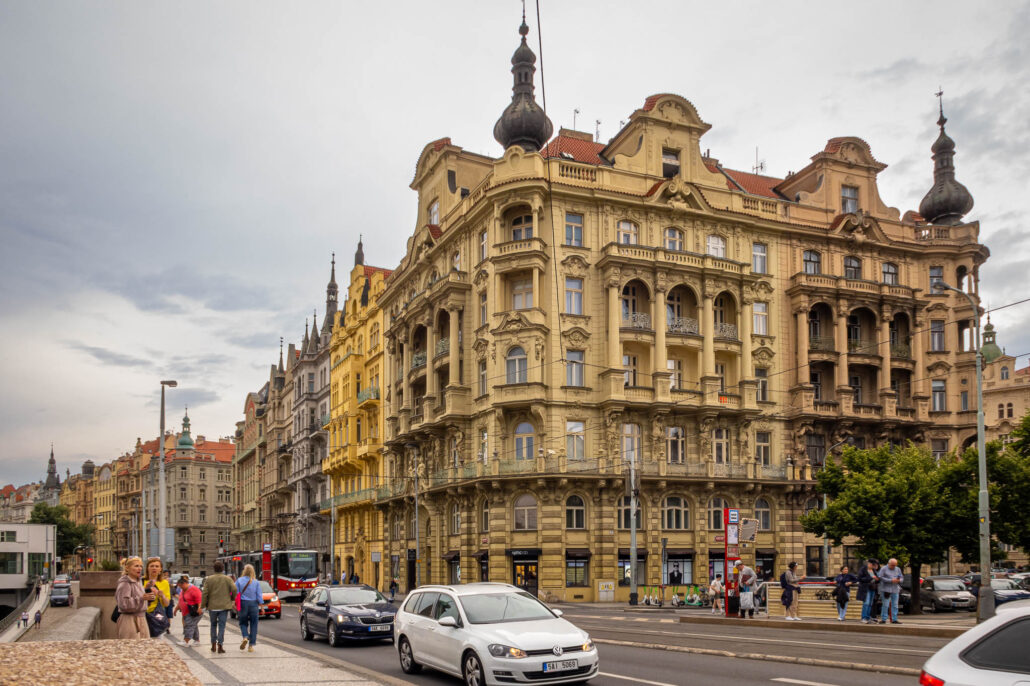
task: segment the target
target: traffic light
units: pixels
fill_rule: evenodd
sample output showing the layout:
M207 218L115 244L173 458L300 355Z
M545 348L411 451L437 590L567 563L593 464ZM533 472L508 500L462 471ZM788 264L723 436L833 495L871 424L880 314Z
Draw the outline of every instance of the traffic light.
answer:
M94 558L92 557L88 557L87 559L87 563L90 565L92 565L94 561Z

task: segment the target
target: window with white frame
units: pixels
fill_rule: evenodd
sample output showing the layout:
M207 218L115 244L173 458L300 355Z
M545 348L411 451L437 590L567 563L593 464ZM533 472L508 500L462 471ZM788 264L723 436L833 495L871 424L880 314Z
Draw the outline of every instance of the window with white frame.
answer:
M803 273L816 275L821 274L821 255L818 251L806 250L803 254Z
M883 283L889 285L898 285L898 268L896 264L888 262L882 264L882 271Z
M768 303L764 302L756 302L752 304L753 312L753 333L759 335L768 335Z
M846 279L854 280L858 280L862 279L862 264L859 258L851 256L844 257L844 275Z
M719 496L713 496L708 500L707 515L708 530L723 530L724 526L723 521L724 508L728 508L728 501Z
M714 428L712 434L712 441L713 459L716 464L728 464L730 460L729 449L729 431L724 428Z
M485 292L479 294L480 320L480 325L484 327L488 322L487 295Z
M769 388L768 369L760 367L755 369L754 372L756 383L756 400L759 402L765 402L769 400Z
M755 500L754 510L755 518L758 522L759 531L769 531L772 529L771 508L768 501L763 496Z
M684 245L683 232L676 228L665 228L665 240L664 245L665 249L673 251L682 251Z
M1000 380L1009 380L1009 368L1006 366L1002 366L1000 370Z
M930 320L930 351L945 351L945 320Z
M621 244L634 245L638 243L638 227L631 221L623 220L618 223L617 234L617 242Z
M726 368L725 364L719 363L715 363L715 374L719 379L719 388L720 392L725 392L726 388Z
M452 267L453 271L461 271L461 258L460 251L455 251L452 255Z
M585 357L585 351L579 350L566 350L566 386L581 386L585 385L584 365Z
M683 361L679 359L669 358L667 361L667 368L670 373L670 390L681 389L683 388Z
M512 282L512 310L518 310L531 309L533 306L533 286L532 279L526 278L517 279Z
M569 246L578 247L583 247L583 216L579 214L567 212L565 216L565 244Z
M487 392L487 364L485 360L480 360L478 363L478 373L479 395L485 395Z
M566 453L567 459L582 460L585 456L585 422L576 420L570 420L566 422Z
M674 426L666 427L666 450L668 463L673 464L683 464L685 460L686 446L684 432L681 427Z
M459 505L455 503L451 508L451 535L457 535L461 533L461 513Z
M435 199L430 205L428 211L428 224L438 226L440 222L439 201Z
M937 412L942 412L947 411L946 394L946 381L941 379L932 380L931 410Z
M755 455L757 463L761 466L771 466L771 432L765 431L756 431L755 435L756 455Z
M482 230L479 235L479 260L482 261L488 258L488 234L486 230Z
M565 301L566 313L570 314L579 315L583 315L583 280L579 278L566 277L565 282Z
M943 459L947 456L949 446L948 439L944 438L933 438L931 441L931 451L934 458L937 462Z
M511 223L511 241L527 240L533 238L533 218L531 214L516 216Z
M573 495L566 498L565 510L566 529L585 529L585 503L582 497L578 495Z
M506 383L511 384L528 382L528 361L527 356L523 348L516 346L509 350L506 356Z
M635 387L638 383L638 357L635 355L623 354L624 382L624 387Z
M845 214L849 214L857 212L859 206L858 202L859 198L859 189L853 186L841 185L841 212Z
M726 242L724 237L715 234L707 236L707 254L715 257L722 258L726 258Z
M686 498L681 496L668 496L663 500L662 515L662 524L664 530L686 530L690 528L689 504Z
M938 292L935 288L936 284L943 282L944 273L943 266L931 266L929 269L929 276L930 294Z
M631 500L630 496L623 496L620 500L618 508L618 528L625 530L631 528L630 511L631 513ZM642 522L643 524L640 502L637 498L636 517L636 528L638 531L643 529Z
M537 502L533 496L529 494L523 494L517 498L514 504L514 527L516 531L527 530L537 530Z
M768 273L767 246L762 243L756 242L752 244L752 272L759 274L764 274Z
M529 460L534 458L534 428L532 424L527 422L523 422L517 425L515 432L515 460Z
M622 457L626 463L635 462L639 465L640 453L640 426L634 423L624 423L622 426Z

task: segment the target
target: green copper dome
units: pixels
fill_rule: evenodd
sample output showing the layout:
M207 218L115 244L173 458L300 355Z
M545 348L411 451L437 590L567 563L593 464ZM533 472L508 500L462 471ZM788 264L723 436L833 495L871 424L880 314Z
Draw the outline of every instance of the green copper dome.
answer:
M190 435L190 420L188 416L188 408L182 422L182 432L176 444L176 450L194 450L194 442Z
M995 341L996 335L993 324L988 321L987 325L984 329L984 342L980 351L984 362L989 364L999 358L1004 354L1002 350Z

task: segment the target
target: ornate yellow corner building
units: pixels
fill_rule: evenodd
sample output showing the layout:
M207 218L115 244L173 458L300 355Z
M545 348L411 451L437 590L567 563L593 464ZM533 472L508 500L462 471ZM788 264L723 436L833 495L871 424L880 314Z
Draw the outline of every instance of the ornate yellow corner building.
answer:
M913 440L947 451L969 443L974 435L974 361L966 300L958 294L932 291L931 283L941 279L977 295L979 269L990 253L978 241L979 224L961 222L973 199L954 178L954 143L943 131L933 146L934 185L916 214L887 207L878 195L877 174L885 168L860 137L833 138L803 169L782 179L730 170L700 150L708 128L691 102L670 93L648 97L607 145L566 129L557 135L533 96L534 61L524 26L513 60L513 99L493 130L505 153L498 159L467 152L444 137L424 147L411 186L419 196L417 225L400 266L371 300L385 315L385 358L372 353L372 315L349 307L333 365L334 448L330 464L340 501L341 555L361 558L381 546L404 587L413 587L418 563L422 582L505 581L569 600L627 599L630 511L624 491L629 460L640 469L638 580L644 586L668 583L674 571L686 582L704 582L723 569L722 508L736 507L760 523L756 541L742 549L743 559L776 574L789 560L799 560L813 576L855 556L847 545L823 560L822 541L802 533L797 517L817 504L813 475L833 447L850 438L857 446ZM382 487L375 493L381 523L361 495L379 468L378 439L364 434L386 416ZM382 373L383 400L360 395Z

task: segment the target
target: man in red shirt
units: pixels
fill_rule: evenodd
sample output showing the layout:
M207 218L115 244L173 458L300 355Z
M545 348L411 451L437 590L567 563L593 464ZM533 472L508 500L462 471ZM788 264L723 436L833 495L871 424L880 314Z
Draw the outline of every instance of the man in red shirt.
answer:
M184 642L189 647L191 638L195 643L199 643L199 633L198 624L203 611L201 607L202 593L200 589L190 583L188 576L184 575L179 578L177 585L179 589L179 600L178 611L182 614L184 630Z

